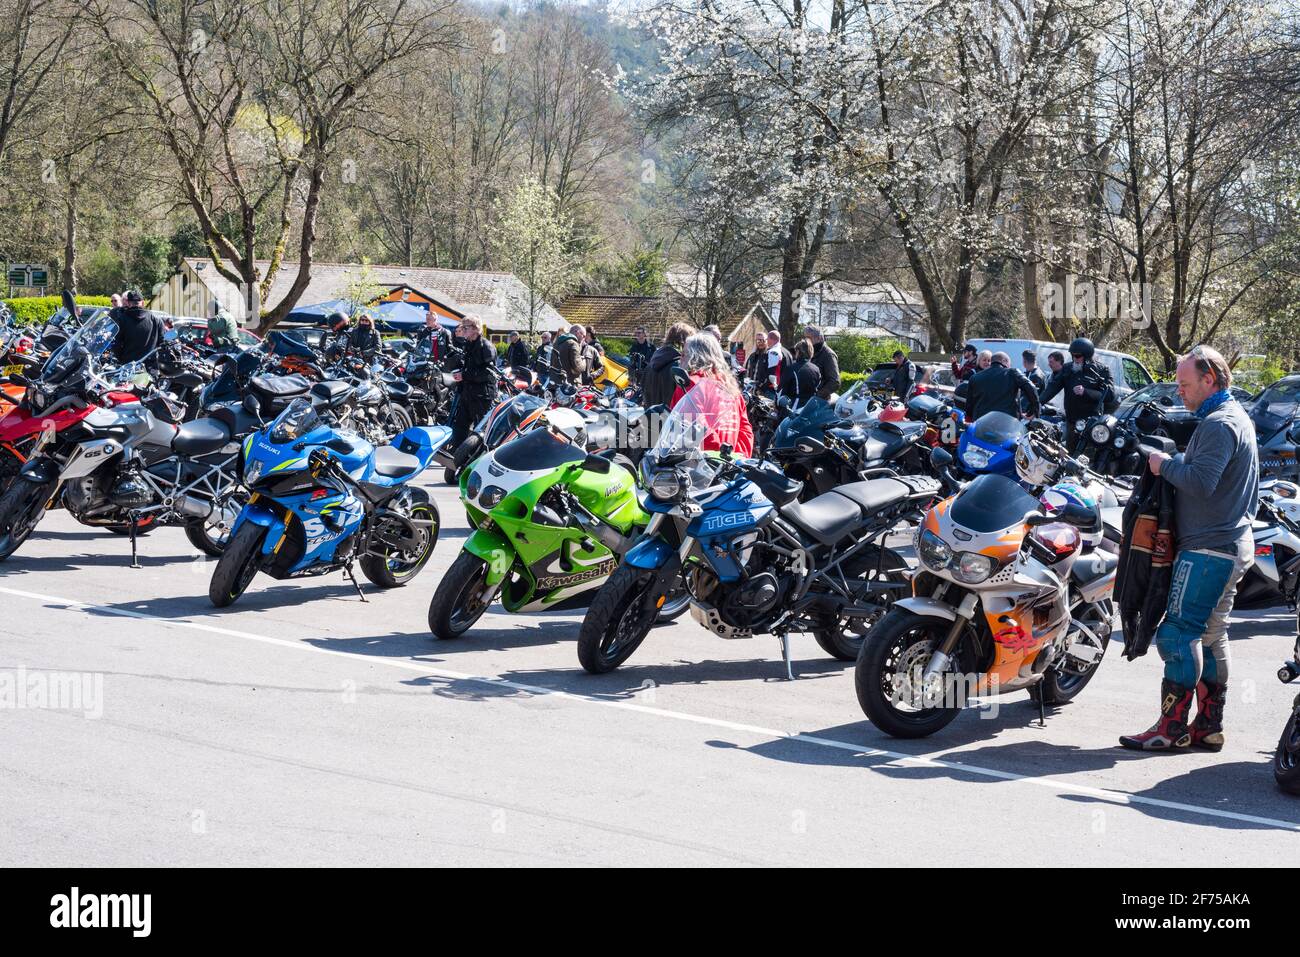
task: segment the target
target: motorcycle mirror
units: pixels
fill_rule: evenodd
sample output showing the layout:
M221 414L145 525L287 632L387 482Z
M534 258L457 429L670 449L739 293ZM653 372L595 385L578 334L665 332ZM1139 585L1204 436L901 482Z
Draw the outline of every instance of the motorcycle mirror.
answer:
M611 463L608 459L595 455L588 455L582 464L582 468L587 471L591 471L598 474L608 474L611 469Z
M1095 509L1072 503L1064 506L1049 517L1055 520L1070 525L1076 528L1089 528L1098 523L1099 517Z
M257 416L260 414L261 408L260 402L257 396L252 394L248 394L243 398L242 405L245 411L252 415Z
M953 456L945 449L936 445L931 451L929 458L931 465L937 470L950 466L953 462Z

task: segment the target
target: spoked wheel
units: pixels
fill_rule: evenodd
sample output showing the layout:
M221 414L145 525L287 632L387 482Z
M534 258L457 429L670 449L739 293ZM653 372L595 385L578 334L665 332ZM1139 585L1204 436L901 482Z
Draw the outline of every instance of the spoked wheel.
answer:
M876 623L882 619L895 599L906 592L904 588L909 581L906 562L892 550L886 550L882 561L877 561L878 551L869 556L870 567L858 579L870 583L871 589L863 598L880 606L880 611L867 618L848 618L840 615L832 622L813 631L814 641L829 655L841 661L857 661L865 637Z
M248 522L238 529L227 544L211 580L209 592L210 600L215 607L225 607L233 603L242 595L254 578L260 566L262 543L267 531L265 527Z
M30 535L45 513L46 504L53 489L53 483L36 484L19 479L0 495L0 561L7 559Z
M1300 695L1293 704L1293 711L1282 733L1274 758L1274 771L1275 781L1282 790L1290 794L1300 795Z
M602 674L614 670L636 650L648 634L660 610L648 597L656 577L653 573L628 565L620 565L599 589L582 623L578 641L578 657L583 668L591 674Z
M855 685L860 706L872 723L891 736L909 738L923 737L935 733L956 718L961 709L955 703L952 666L926 682L923 675L935 651L943 642L951 623L940 617L922 616L897 608L890 610L872 630L863 642L855 671Z
M186 535L192 545L201 552L210 557L220 557L228 543L233 525L247 501L247 496L242 493L234 493L224 497L213 504L213 509L208 518L188 524L185 529Z
M492 586L487 583L489 567L484 560L469 552L461 551L441 581L431 599L428 611L428 624L435 638L446 640L461 637L478 621L491 605L500 586Z
M416 544L405 548L388 544L383 539L386 530L381 526L372 535L372 551L361 558L360 563L363 574L373 583L382 589L404 586L420 572L431 556L440 530L440 518L435 506L428 502L415 502L408 514L409 518L419 524ZM393 537L404 534L405 528L394 522L388 531Z

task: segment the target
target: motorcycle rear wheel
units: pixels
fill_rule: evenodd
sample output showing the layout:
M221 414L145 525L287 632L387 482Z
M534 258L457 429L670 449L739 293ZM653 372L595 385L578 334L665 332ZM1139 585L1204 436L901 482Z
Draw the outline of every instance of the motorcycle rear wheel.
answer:
M403 553L383 555L367 554L360 559L361 572L376 586L386 589L404 586L412 580L423 568L431 556L437 541L440 528L440 518L434 504L425 502L416 502L411 509L409 518L419 521L431 522L427 535L412 553Z
M258 572L260 566L262 543L267 531L266 527L246 521L229 540L210 581L209 597L214 607L226 607L234 603L242 595Z
M19 479L11 484L0 496L0 561L5 560L25 542L45 514L45 507L52 490L53 483L36 484Z
M614 670L632 655L649 633L657 617L658 608L646 609L646 599L656 577L653 573L627 565L620 565L597 592L582 623L578 640L578 657L583 669L592 674L603 674Z
M1280 789L1289 794L1300 795L1300 695L1293 704L1293 712L1284 728L1275 752L1273 765L1275 781Z

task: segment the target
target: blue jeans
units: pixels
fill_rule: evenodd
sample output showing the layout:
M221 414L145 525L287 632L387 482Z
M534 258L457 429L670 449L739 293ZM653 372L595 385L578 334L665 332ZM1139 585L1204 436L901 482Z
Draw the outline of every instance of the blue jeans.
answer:
M1164 677L1191 690L1202 679L1212 683L1225 684L1228 678L1229 650L1227 635L1229 617L1239 580L1253 562L1253 541L1244 539L1235 556L1212 550L1180 550L1175 559L1166 613L1155 634L1158 651L1165 664Z

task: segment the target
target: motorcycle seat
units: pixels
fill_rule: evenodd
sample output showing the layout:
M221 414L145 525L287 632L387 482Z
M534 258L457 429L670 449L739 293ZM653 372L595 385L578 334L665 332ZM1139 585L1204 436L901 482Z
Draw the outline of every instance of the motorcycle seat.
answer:
M346 401L353 392L354 387L348 383L340 380L324 380L311 386L311 397L328 408L334 408Z
M782 515L819 542L829 545L838 541L861 523L863 516L861 507L853 500L831 490L805 503L793 502L780 508Z
M381 446L375 449L374 462L375 473L386 478L400 479L419 471L421 467L420 460L414 456L400 451L392 446Z
M201 418L181 425L172 440L172 447L175 452L184 455L201 455L216 451L230 441L232 436L230 430L220 422L213 418Z
M837 487L832 492L853 500L868 516L876 514L908 499L912 493L910 488L902 482L888 478L882 478L852 483Z
M1118 557L1101 549L1077 556L1071 568L1070 575L1073 580L1081 584L1087 584L1115 571L1118 564Z

